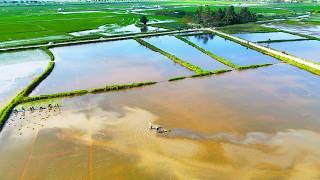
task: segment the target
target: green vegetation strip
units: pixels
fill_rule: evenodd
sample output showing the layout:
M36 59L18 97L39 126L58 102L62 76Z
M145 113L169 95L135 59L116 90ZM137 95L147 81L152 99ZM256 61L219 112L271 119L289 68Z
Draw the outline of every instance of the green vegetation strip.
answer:
M227 72L233 71L230 69L220 69L222 70L217 70L205 72L196 74L190 76L190 78L201 77L210 75L214 75L215 73L215 75L220 74Z
M50 58L51 61L54 61L55 60L55 56L53 54L48 48L49 47L41 47L41 50L45 52Z
M196 73L201 73L206 72L199 67L191 64L175 56L164 51L141 39L135 38L136 41L142 45L148 48L165 56L177 63L187 68Z
M36 96L32 97L28 97L24 98L23 103L41 100L48 99L58 98L69 97L80 96L85 94L92 93L92 94L105 92L122 90L134 88L139 87L156 84L158 82L153 82L149 81L151 82L143 82L128 84L110 85L108 85L102 88L91 89L87 90L78 90L67 92L58 93L45 95Z
M269 56L273 57L289 64L295 66L299 68L307 71L314 74L319 75L320 75L320 70L313 68L303 64L297 62L292 60L289 58L284 57L273 53L262 49L252 45L249 43L245 43L229 37L222 34L216 34L224 38L232 41L249 48L262 53Z
M168 81L174 81L181 80L187 78L184 76L177 76L179 77L174 77L169 79Z
M197 45L186 39L181 36L176 36L176 38L177 38L188 44L193 47L197 49L205 54L218 61L230 67L237 69L238 67L238 66L225 59L214 54L202 48Z
M265 64L252 65L246 66L240 66L236 69L239 70L254 69L256 68L268 66L274 65L271 63L267 63Z

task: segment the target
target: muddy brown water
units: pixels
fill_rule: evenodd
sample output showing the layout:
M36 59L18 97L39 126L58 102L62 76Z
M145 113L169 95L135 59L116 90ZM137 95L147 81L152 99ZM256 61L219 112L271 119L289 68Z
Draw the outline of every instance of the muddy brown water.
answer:
M234 71L216 76L182 80L170 83L166 82L151 86L116 92L62 99L64 106L55 112L46 110L40 112L12 115L9 120L12 124L7 124L0 135L0 178L5 179L150 179L233 179L294 179L311 179L320 175L320 123L319 119L320 97L319 93L320 81L318 77L285 64L277 64L272 66L246 71ZM160 125L172 131L165 134L158 134L148 129L149 122Z

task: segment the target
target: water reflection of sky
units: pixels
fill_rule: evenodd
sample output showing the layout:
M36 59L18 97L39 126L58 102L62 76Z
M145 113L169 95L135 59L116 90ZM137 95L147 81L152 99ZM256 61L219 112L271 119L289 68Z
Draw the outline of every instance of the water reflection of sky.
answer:
M25 86L33 79L43 71L46 67L48 58L46 54L45 54L39 50L33 51L18 52L10 53L4 53L0 54L0 85L1 83L0 90L0 106L5 103L8 99L14 95Z
M61 113L47 119L44 126L38 129L39 134L25 127L22 135L16 134L17 130L13 127L6 126L0 136L0 169L6 169L11 170L21 164L25 164L26 177L37 177L41 179L54 176L57 178L64 177L68 178L86 176L91 172L93 177L103 179L107 177L121 178L123 173L130 172L130 177L162 177L182 179L211 179L232 178L237 177L241 179L260 178L310 178L319 176L320 155L318 150L320 142L319 102L320 96L314 89L318 89L320 84L318 77L306 72L285 64L279 64L268 67L239 72L235 71L221 75L180 81L173 83L162 83L152 86L124 91L62 99L64 106ZM150 122L163 125L166 129L172 129L171 133L161 135L147 129ZM0 177L11 177L20 176L21 171L0 171ZM74 169L72 175L61 173L70 168ZM58 170L50 173L45 173L51 168ZM20 152L29 152L33 149L30 156ZM6 163L11 158L12 167ZM24 158L16 160L16 156Z

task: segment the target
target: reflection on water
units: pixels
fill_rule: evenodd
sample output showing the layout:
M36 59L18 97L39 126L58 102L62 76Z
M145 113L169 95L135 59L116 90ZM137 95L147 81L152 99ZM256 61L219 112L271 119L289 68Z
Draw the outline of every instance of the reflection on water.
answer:
M43 71L46 67L49 59L46 54L39 50L33 50L29 51L25 51L8 53L1 53L0 56L0 108L8 102L10 98L14 96Z
M303 37L291 34L282 32L270 32L268 33L249 33L235 34L233 35L238 37L252 42L274 40L284 40L301 39L307 39Z
M82 89L102 87L108 84L112 84L129 83L145 81L157 81L166 80L172 77L192 74L192 72L181 66L176 64L171 60L142 46L134 40L126 40L122 41L118 41L102 43L89 44L57 48L51 49L56 57L56 64L54 69L48 78L45 79L36 89L32 94L47 94Z
M190 46L182 41L178 39L173 36L162 36L158 37L146 38L145 40L150 43L165 51L178 57L184 60L205 70L207 70L228 69L228 67L213 59L205 54Z
M69 33L71 34L69 35L78 36L84 36L94 34L100 34L108 36L111 35L128 34L132 33L149 32L154 32L163 31L167 29L155 27L150 26L140 27L135 26L135 24L133 24L125 26L121 26L117 24L112 24L110 25L106 25L100 26L96 29L82 31Z
M284 51L289 54L303 58L309 60L320 62L320 41L314 40L309 40L305 41L300 41L286 42L268 43L270 44L264 43L262 45L270 47L277 50Z
M104 179L108 178L121 179L143 178L148 179L223 179L274 179L310 179L319 177L320 173L320 123L319 119L320 95L315 89L319 89L320 83L318 77L285 64L278 64L269 67L239 72L235 71L217 76L186 80L170 83L163 83L142 88L96 95L89 95L62 100L64 105L59 113L51 116L44 122L44 126L32 134L23 132L20 136L14 127L6 125L0 136L0 176L6 179L29 179ZM150 122L172 129L170 133L158 134L148 129ZM26 113L24 121L33 120L34 117Z
M269 56L265 55L253 50L249 49L234 42L225 39L215 35L209 34L207 35L206 35L187 36L188 39L199 46L215 54L228 60L237 65L242 66L257 64L271 63L275 63L278 61L277 60Z

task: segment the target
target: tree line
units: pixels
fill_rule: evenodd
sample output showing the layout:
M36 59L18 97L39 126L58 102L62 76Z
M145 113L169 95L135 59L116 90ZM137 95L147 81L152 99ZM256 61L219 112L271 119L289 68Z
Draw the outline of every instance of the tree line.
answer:
M234 6L230 6L224 9L220 8L216 11L212 11L209 6L205 5L207 6L200 6L196 11L194 15L194 18L197 23L202 25L205 26L221 26L226 25L239 24L258 21L255 13L251 13L247 7L242 7L239 12L236 12Z

